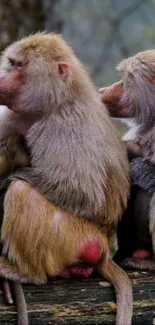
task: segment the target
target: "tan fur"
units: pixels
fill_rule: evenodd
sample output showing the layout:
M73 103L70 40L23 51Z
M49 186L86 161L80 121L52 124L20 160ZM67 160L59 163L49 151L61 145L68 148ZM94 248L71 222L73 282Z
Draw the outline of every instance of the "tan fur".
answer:
M118 311L116 325L131 324L132 306L132 291L131 284L125 272L118 267L111 259L109 249L109 242L113 240L112 236L108 231L84 219L63 211L49 202L40 194L28 184L18 180L11 183L6 195L4 205L4 221L2 227L2 238L4 242L4 249L3 254L7 256L7 260L5 257L0 258L0 274L9 278L19 280L22 282L28 282L41 283L45 281L47 276L56 276L66 268L79 262L78 252L82 244L90 240L94 240L100 245L101 251L101 256L98 263L95 266L101 275L105 277L115 285L118 307ZM60 213L60 218L57 219Z
M155 50L149 50L141 52L140 52L135 55L135 58L138 59L142 60L149 63L149 64L153 64L154 66L155 62Z
M126 278L126 273L117 265L111 260L110 262L105 265L105 264L101 258L101 260L97 266L97 271L101 274L103 274L105 278L111 282L113 278L113 284L117 293L116 297L117 301L117 305L119 305L120 301L122 302L122 308L118 310L116 318L116 324L118 324L123 325L128 323L128 320L124 318L129 314L129 310L133 309L130 298L128 298L132 295L130 284L130 280ZM126 295L127 285L128 287L128 297L125 301L124 297L125 293Z
M39 189L48 199L71 212L95 221L101 224L116 224L127 203L129 187L128 166L126 154L121 142L120 135L110 120L107 111L100 102L97 92L82 65L76 57L71 49L61 36L53 34L37 33L11 45L3 54L0 67L3 71L8 70L10 75L13 69L18 69L18 67L12 67L9 63L9 59L23 64L20 69L22 76L21 87L17 86L12 102L9 107L17 113L6 117L8 130L11 122L11 128L25 133L28 146L31 153L31 164L34 169L33 177L25 172L23 178ZM67 79L63 81L58 73L58 68L62 61L68 65ZM3 81L0 80L0 102L6 90L3 86ZM20 126L24 119L27 127L23 130ZM8 77L8 93L10 82L12 91L12 79ZM0 133L0 139L4 136ZM46 150L50 146L52 150ZM18 116L18 123L15 122ZM22 178L22 174L17 175ZM57 184L61 184L60 188Z
M78 262L76 254L77 248L84 239L97 239L101 245L102 251L107 253L108 249L108 241L101 231L99 227L81 218L75 218L75 216L60 210L63 216L57 227L54 221L53 216L55 211L59 211L59 208L49 202L40 194L28 184L21 181L17 181L11 184L5 198L4 207L4 219L1 233L2 239L6 244L3 249L7 250L8 258L16 264L17 263L21 274L28 275L29 279L34 282L36 278L46 279L46 275L53 276L57 275L62 271L65 266L70 266ZM41 201L41 211L35 207L40 206ZM19 191L19 185L21 188ZM25 208L23 209L23 204Z
M21 166L28 166L30 162L30 160L25 146L24 145L23 139L21 135L17 134L13 134L13 135L6 136L1 143L0 158L0 176L3 176L10 172L15 168ZM28 325L28 319L27 308L25 299L23 289L20 283L12 281L12 285L17 311L18 325ZM4 291L5 297L8 303L13 303L10 285L8 281L4 281L3 289Z
M121 289L120 279L116 280L118 267L112 263L109 251L109 246L113 246L117 223L127 204L129 189L129 176L127 156L119 134L110 119L107 110L101 103L96 90L89 77L69 46L59 35L38 33L13 44L4 52L0 66L0 76L2 70L6 72L8 85L7 90L5 78L0 79L0 104L6 104L10 94L12 100L7 103L13 113L4 119L4 125L7 125L7 134L10 135L9 124L16 132L24 134L31 157L31 167L18 171L10 176L11 180L17 177L26 181L32 185L19 181L13 182L7 192L4 205L4 221L2 227L2 238L4 242L4 256L1 260L0 274L9 277L22 281L43 282L48 275L53 276L57 275L65 268L78 262L77 250L85 239L96 239L101 247L102 275L104 275L104 266L111 267L116 275L115 281L109 273L110 282L115 282L118 297ZM130 307L128 314L124 316L124 324L131 324L132 302L131 288L127 276L121 273L123 283L129 290L129 295L123 292L118 304L118 311L122 310L122 306L129 302ZM12 74L13 69L21 73L21 85L13 83ZM118 317L117 324L121 325L122 317ZM45 197L38 193L32 186L38 189ZM4 130L0 131L0 139L2 139ZM68 69L63 74L64 64ZM64 217L59 222L59 214Z

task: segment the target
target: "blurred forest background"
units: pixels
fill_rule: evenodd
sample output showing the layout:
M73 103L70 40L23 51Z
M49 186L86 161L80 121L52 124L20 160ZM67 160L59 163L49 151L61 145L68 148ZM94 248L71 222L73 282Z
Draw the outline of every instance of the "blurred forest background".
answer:
M2 51L8 44L26 35L42 30L59 32L63 34L66 40L68 40L78 57L82 60L97 86L108 85L119 78L118 74L115 70L115 67L122 58L132 55L139 51L151 48L155 48L155 0L0 0L0 51Z

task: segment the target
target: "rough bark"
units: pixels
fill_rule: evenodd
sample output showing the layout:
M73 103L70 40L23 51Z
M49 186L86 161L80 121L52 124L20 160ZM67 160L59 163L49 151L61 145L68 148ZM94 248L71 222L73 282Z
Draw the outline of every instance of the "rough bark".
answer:
M104 281L100 278L89 278L91 279L53 280L46 285L39 286L27 285L24 286L24 290L28 307L30 325L45 325L49 324L56 325L81 325L85 324L90 325L115 325L115 320L116 308L114 291L110 284ZM134 308L133 325L151 325L155 324L155 276L151 273L144 272L140 273L136 272L130 272L129 274L133 282L134 300ZM0 325L16 325L16 316L15 307L6 306L2 293L0 295Z

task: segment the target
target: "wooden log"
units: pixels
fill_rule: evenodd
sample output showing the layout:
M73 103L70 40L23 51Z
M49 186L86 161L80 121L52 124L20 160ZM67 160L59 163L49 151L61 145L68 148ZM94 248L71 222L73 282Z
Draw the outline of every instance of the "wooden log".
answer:
M83 279L67 279L63 280L59 279L49 281L48 284L39 286L29 285L24 285L24 290L28 308L30 325L45 325L49 324L56 325L81 325L85 324L90 325L114 325L115 321L116 307L114 289L109 283L100 278L96 277L95 278ZM133 325L155 325L155 277L152 273L146 272L130 272L129 275L131 278L133 283L134 299L134 306ZM0 292L0 324L2 325L17 324L16 311L14 306L6 306L2 292Z

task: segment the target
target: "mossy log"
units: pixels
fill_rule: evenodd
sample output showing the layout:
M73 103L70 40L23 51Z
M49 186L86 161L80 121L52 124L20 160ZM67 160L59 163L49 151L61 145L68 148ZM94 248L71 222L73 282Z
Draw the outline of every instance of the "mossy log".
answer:
M87 279L67 279L63 280L59 279L49 281L48 284L39 286L29 285L24 285L24 290L28 308L29 318L29 325L45 325L49 324L58 325L81 325L85 324L92 325L115 325L116 307L115 294L112 286L101 278L97 277ZM129 275L132 280L134 296L134 306L133 325L151 325L155 324L155 275L147 272L130 272ZM17 324L16 311L15 306L7 306L4 300L3 293L0 291L0 324L2 325Z

